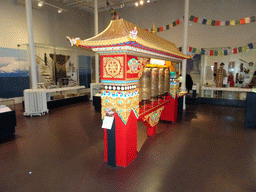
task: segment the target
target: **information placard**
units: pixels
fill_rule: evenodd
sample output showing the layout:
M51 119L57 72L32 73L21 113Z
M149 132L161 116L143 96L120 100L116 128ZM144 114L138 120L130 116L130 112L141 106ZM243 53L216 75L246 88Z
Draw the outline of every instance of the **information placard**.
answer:
M103 120L102 128L106 129L110 129L111 130L114 118L114 116L105 116Z

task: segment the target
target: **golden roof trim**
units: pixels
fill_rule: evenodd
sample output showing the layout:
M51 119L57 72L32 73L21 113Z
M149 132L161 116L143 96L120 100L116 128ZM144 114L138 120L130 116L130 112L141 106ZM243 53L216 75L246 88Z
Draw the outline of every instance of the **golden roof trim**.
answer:
M120 20L112 20L106 29L97 35L88 39L79 41L79 45L84 46L109 46L127 42L132 41L129 37L131 31L136 27L137 31L138 31L136 40L132 40L143 46L146 47L163 52L184 58L188 59L191 57L187 55L186 55L179 51L177 47L172 43L164 39L145 30L129 22L122 19L118 19Z

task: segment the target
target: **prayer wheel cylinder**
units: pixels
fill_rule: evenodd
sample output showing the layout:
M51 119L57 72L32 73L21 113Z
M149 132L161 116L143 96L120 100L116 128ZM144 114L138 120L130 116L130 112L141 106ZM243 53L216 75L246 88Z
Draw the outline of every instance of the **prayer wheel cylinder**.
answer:
M164 92L167 93L170 91L170 73L169 68L166 68L165 70L165 74L164 78L165 76L164 81Z
M160 68L159 71L159 75L158 90L158 96L160 96L164 94L164 68Z
M142 78L141 76L138 82L137 88L139 92L139 102L143 101L142 100L142 86L141 88L142 82Z
M159 76L159 72L158 68L153 68L151 74L151 97L154 98L152 99L157 98L158 94L158 88Z
M142 74L141 81L142 96L142 100L145 101L150 100L151 98L151 69L149 68L145 68Z

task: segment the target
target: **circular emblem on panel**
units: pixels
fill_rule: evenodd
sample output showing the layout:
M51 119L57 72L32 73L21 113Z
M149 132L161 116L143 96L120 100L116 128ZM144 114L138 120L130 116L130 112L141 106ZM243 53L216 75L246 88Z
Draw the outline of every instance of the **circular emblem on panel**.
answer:
M109 75L113 77L114 77L120 73L121 71L121 65L119 61L113 58L110 58L107 62L105 68L108 74Z

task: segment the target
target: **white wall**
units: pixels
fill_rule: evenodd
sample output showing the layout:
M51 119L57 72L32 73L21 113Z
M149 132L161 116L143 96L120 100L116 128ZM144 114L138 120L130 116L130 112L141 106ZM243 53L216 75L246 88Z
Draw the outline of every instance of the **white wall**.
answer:
M254 41L256 41L255 30L256 26L256 22L248 24L235 26L226 26L222 27L199 24L193 22L189 22L189 34L188 45L193 47L200 48L228 47L245 45ZM151 27L155 23L156 27L161 27L171 23L178 19L184 15L184 0L159 0L156 2L150 3L142 6L125 8L116 10L119 16L132 23L146 29ZM190 0L190 4L189 15L193 15L202 18L215 20L224 20L241 19L255 15L256 5L254 0L200 0ZM174 43L178 47L183 45L183 23L171 29L162 32L158 32L157 35L166 39ZM105 12L100 14L99 18L101 26L100 27L100 31L106 28L112 18L109 12Z
M39 9L33 9L32 13L33 21L34 42L37 43L54 45L60 47L66 47L71 48L69 41L66 38L66 36L75 37L80 37L81 39L85 39L90 37L94 35L93 28L93 17L86 12L82 11L78 9L71 9L67 7L63 7L64 5L57 2L52 1L51 3L68 10L68 12L64 11L60 14L57 13L57 9L45 5ZM7 48L12 48L17 49L17 44L28 44L28 32L27 25L26 10L25 5L19 4L14 0L1 0L0 3L0 47ZM76 51L76 55L85 55L92 56L94 53L81 49L80 51ZM16 103L20 103L22 101L22 97L14 98ZM26 46L21 46L20 49L26 49ZM77 67L79 61L74 61Z
M92 27L93 26L92 17L87 13L78 9L74 10L71 9L67 12L65 11L60 14L58 14L56 9L54 10L47 8L46 4L40 9L33 9L32 13L33 21L34 43L43 43L55 45L62 47L70 47L70 43L66 40L66 36L75 37L79 37L82 39L90 38L93 34ZM28 44L28 35L26 14L26 10L24 5L18 4L14 1L10 1L2 0L0 3L0 11L1 15L0 20L1 25L0 32L0 47L11 48L17 48L17 44Z
M188 41L188 45L197 48L205 48L234 47L243 46L255 41L256 41L256 22L244 25L230 26L212 26L194 23L189 21ZM140 6L136 8L135 6L121 9L116 9L116 11L120 17L145 29L150 29L154 23L157 27L161 27L171 23L180 18L184 15L184 0L157 0L159 1ZM190 4L189 15L193 15L204 19L219 20L223 21L237 19L241 19L246 17L255 16L256 4L254 0L194 0L190 0ZM206 58L202 57L201 72L205 70L203 65L213 65L213 62L224 62L235 61L237 66L241 65L239 59L256 63L256 51L241 53L230 56L216 57L208 57ZM181 24L163 32L158 32L157 35L173 43L178 47L183 46L183 22ZM100 13L100 31L104 30L108 25L112 18L109 12ZM201 85L206 82L201 80L202 76L195 74L191 74L194 82ZM250 75L255 71L252 68Z

